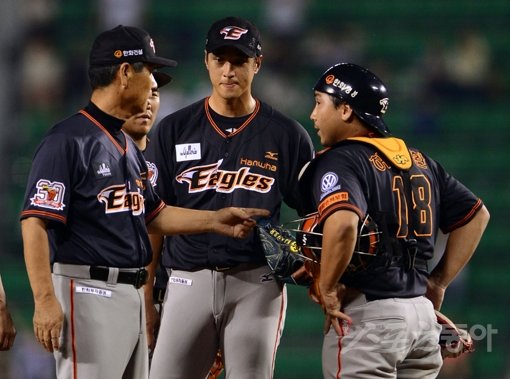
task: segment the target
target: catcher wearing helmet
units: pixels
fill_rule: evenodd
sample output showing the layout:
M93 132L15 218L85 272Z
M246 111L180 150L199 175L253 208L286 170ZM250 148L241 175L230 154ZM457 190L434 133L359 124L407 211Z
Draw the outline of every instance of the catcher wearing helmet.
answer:
M393 137L383 117L388 110L389 98L386 86L376 75L364 68L350 63L340 63L328 69L314 86L315 106L310 116L324 149L303 171L299 181L304 214L309 214L302 226L305 233L296 235L305 255L313 277L312 294L321 305L326 315L322 359L324 378L436 378L442 364L441 350L438 342L441 331L435 311L440 309L446 288L469 260L477 247L489 219L489 214L483 203L474 193L443 169L440 164L416 148L408 147L402 139ZM447 246L437 266L430 272L428 264L434 253L434 247L439 228L449 235ZM320 249L309 244L309 237L320 238Z

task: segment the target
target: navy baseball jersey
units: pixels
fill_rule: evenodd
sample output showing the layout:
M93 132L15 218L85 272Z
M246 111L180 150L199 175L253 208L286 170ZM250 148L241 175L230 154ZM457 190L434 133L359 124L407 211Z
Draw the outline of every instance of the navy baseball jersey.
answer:
M224 117L209 109L207 97L162 119L155 129L145 156L153 167L157 193L168 204L190 208L213 210L229 206L265 208L271 211L273 223L279 223L281 200L285 201L292 208L298 208L297 176L302 166L313 157L313 145L305 129L297 122L288 118L265 103L258 101L253 113L244 117ZM188 236L173 236L165 242L164 265L175 269L192 270L199 268L212 268L216 266L233 266L244 263L266 263L256 232L252 232L246 239L236 240L217 235L207 234Z
M318 212L319 226L335 211L345 209L357 213L361 221L368 215L375 219L382 234L379 244L386 244L386 250L396 249L404 240L416 240L416 262L423 262L410 270L396 260L397 264L391 264L387 267L377 265L378 259L368 269L344 274L341 282L359 289L370 298L413 297L425 294L428 274L426 263L433 255L438 228L447 233L467 223L482 206L482 201L456 179L446 172L440 164L414 148L408 149L402 140L395 138L352 138L341 142L318 154L317 158L309 165L300 179L300 189L306 202L305 209L306 213Z
M51 252L51 262L130 268L147 266L152 256L145 223L153 219L164 206L149 181L147 165L143 156L131 139L120 130L124 121L103 112L90 102L85 109L54 126L45 137L37 149L29 176L24 206L20 218L38 217L49 221L49 233Z

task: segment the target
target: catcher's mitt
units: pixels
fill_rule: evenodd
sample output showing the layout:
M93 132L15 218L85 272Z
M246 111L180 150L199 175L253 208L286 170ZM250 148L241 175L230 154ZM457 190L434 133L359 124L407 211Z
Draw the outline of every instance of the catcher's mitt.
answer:
M448 358L456 358L464 353L473 352L474 350L474 343L468 331L457 327L450 319L440 312L436 310L437 322L441 325L442 329L439 342L443 359Z
M301 254L295 238L290 231L282 226L274 226L268 221L259 221L257 225L257 230L268 265L277 279L284 283L300 285L309 285L311 280L304 266L305 257Z

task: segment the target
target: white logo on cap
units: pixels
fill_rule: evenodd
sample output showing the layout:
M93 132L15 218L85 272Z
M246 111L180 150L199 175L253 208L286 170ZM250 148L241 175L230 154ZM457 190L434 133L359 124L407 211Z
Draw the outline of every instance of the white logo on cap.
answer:
M222 29L221 29L219 33L223 35L224 35L224 39L235 40L239 40L243 34L245 34L249 31L246 29L235 26L227 26Z
M380 100L379 103L381 106L381 111L379 111L383 114L385 114L387 110L389 102L389 100L388 98L384 98Z
M156 53L155 49L155 45L153 40L151 37L150 42L151 43L149 43L152 48L154 53Z
M349 95L353 98L357 96L358 95L358 91L354 90L350 85L344 82L339 79L335 78L333 82L331 84L335 87L339 88L341 92L343 92Z
M124 50L123 49L122 54L124 57L135 56L142 56L143 54L143 49L135 49L133 50Z

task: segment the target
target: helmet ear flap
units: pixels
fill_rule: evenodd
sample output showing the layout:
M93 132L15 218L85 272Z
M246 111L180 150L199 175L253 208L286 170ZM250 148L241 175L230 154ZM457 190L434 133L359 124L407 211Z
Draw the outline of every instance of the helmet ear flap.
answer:
M319 217L318 213L313 213L302 220L302 222L299 228L296 232L296 241L299 247L300 246L302 251L304 255L313 260L320 263L320 254L322 246L322 231L319 227Z
M382 232L373 218L367 214L363 220L360 220L359 224L357 240L353 256L348 266L346 273L354 272L368 268L372 262L374 257L378 255L380 250L379 246ZM318 213L314 213L304 218L298 230L296 230L296 244L300 247L303 254L308 257L310 262L320 263L321 259L322 239L322 229L319 223L319 217ZM320 271L319 264L317 264L316 273L312 272L310 273L317 280Z
M379 245L381 232L378 227L377 223L367 214L364 219L360 221L357 240L353 256L349 264L348 269L351 272L355 272L360 270L367 269L372 262L374 257L378 255L379 251Z
M378 251L379 245L379 236L381 232L378 230L378 226L374 220L368 215L367 215L363 221L360 221L360 224L355 252L365 255L376 255Z

